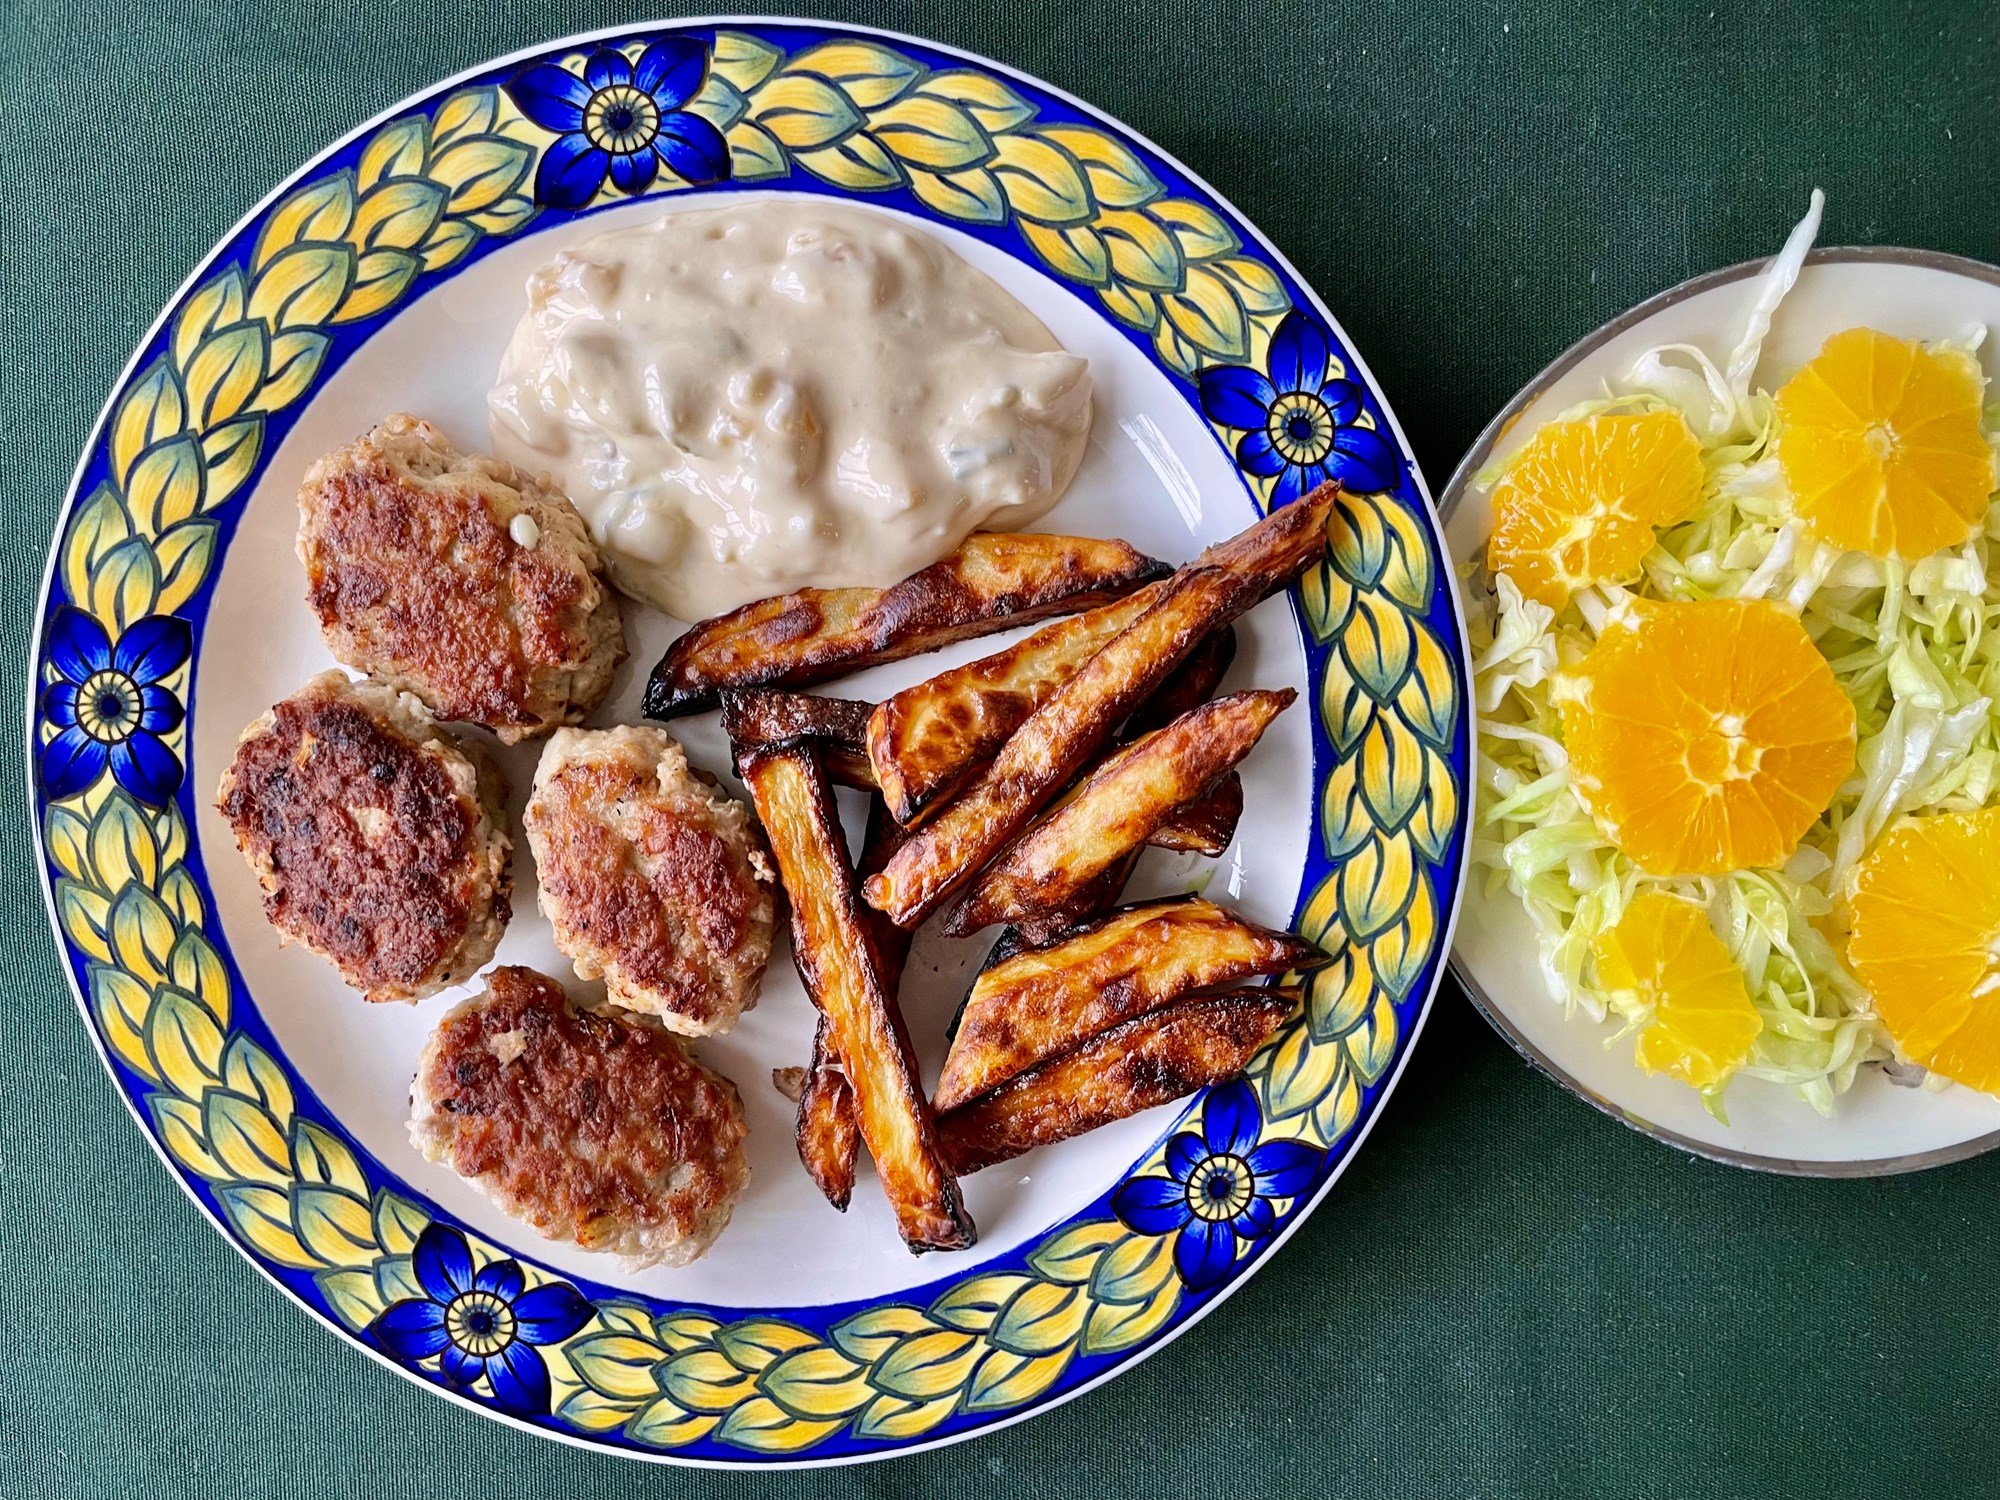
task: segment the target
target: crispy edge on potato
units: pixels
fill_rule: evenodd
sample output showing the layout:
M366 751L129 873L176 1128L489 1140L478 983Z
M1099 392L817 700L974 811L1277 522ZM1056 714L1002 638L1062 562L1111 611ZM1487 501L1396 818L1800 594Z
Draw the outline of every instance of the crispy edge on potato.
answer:
M1127 724L1122 736L1127 743L1168 724L1212 698L1234 661L1238 644L1234 627L1227 626L1205 638ZM1148 841L1162 850L1218 857L1226 850L1244 811L1241 779L1233 772L1200 797L1174 810ZM1108 899L1084 910L1084 915L1114 903L1123 886L1122 879Z
M1196 997L1141 1015L1099 1034L1074 1051L1040 1065L938 1117L942 1147L957 1172L969 1174L1170 1101L1237 1074L1295 1012L1302 992L1296 988L1263 988Z
M1326 553L1326 520L1341 491L1329 482L1291 506L1283 507L1215 551L1228 560L1223 567L1192 566L1179 572L1154 606L1104 647L1030 715L975 783L911 838L866 886L867 900L905 928L915 927L961 887L1045 806L1112 733L1204 638L1239 616L1272 589L1302 572Z
M1167 574L1167 566L1120 541L1039 534L975 533L944 559L884 589L808 589L751 603L693 626L670 646L650 675L644 698L645 716L662 720L714 707L720 690L732 687L801 686L1060 613L1087 610Z
M1231 770L1202 794L1170 812L1166 820L1152 833L1147 843L1168 852L1197 854L1215 859L1224 853L1233 837L1244 810L1244 793L1239 773Z
M790 901L794 957L802 979L825 1018L853 1096L858 1125L907 1243L914 1251L966 1248L977 1236L952 1174L940 1153L930 1109L920 1089L916 1063L895 997L887 984L868 915L859 902L828 780L811 740L749 753L741 770L762 821Z
M946 933L962 937L994 923L1034 916L1063 907L1080 890L1132 849L1141 848L1176 809L1202 796L1248 754L1277 715L1297 700L1294 689L1237 693L1195 708L1163 729L1145 735L1104 761L1072 796L1024 834L980 874L946 921Z
M738 760L748 750L809 738L819 741L823 764L829 776L839 784L863 790L874 789L875 779L866 748L866 730L873 707L868 702L780 690L726 690L722 694L722 727Z
M1001 652L932 677L877 704L867 726L867 750L877 782L894 816L906 826L917 826L990 757L1049 694L1075 674L1102 646L1156 603L1166 586L1164 580L1088 613L1059 620ZM1128 735L1158 728L1211 696L1233 662L1237 643L1233 626L1207 636L1132 720Z
M1329 954L1304 938L1262 927L1202 898L1180 898L1128 907L1089 923L1046 948L998 945L973 983L933 1097L934 1109L945 1112L1116 1025L1193 993L1218 989L1260 976L1310 969L1329 961Z
M823 1013L817 1020L811 1059L804 1072L795 1125L795 1141L803 1167L830 1204L838 1211L846 1212L855 1179L860 1133L854 1097L829 1035L829 1021Z
M1084 763L1209 628L1253 603L1244 578L1221 570L1203 569L1186 576L1129 630L1116 637L1026 721L972 786L913 836L866 886L867 900L903 927L916 927L948 899L1065 787Z
M867 751L878 783L893 815L904 825L918 825L998 750L1027 717L1113 637L1128 627L1156 602L1166 586L1162 581L1089 611L1054 622L1004 650L937 675L881 701L875 708L867 725Z

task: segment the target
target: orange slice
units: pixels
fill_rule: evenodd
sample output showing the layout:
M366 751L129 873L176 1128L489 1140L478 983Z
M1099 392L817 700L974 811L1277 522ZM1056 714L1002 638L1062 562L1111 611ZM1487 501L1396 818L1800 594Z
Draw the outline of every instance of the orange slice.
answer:
M1619 606L1590 652L1557 682L1557 693L1573 788L1609 841L1655 875L1712 875L1782 864L1825 808L1855 763L1855 709L1795 615L1773 601L1728 599L1671 603L1633 599Z
M1658 410L1635 414L1602 414L1580 421L1550 423L1542 427L1493 491L1494 527L1488 546L1488 570L1509 577L1526 597L1560 610L1574 590L1599 582L1622 582L1634 578L1658 528L1684 519L1700 501L1704 475L1699 445L1685 419L1676 411Z
M1850 909L1849 961L1890 1034L1909 1058L1947 1078L1990 1093L2000 1091L2000 808L1908 819L1889 831L1858 867Z
M1635 897L1616 927L1598 935L1591 947L1601 988L1636 993L1651 1015L1637 1037L1637 1061L1648 1073L1665 1073L1701 1090L1717 1086L1745 1061L1764 1024L1748 994L1743 975L1712 928L1702 907L1662 892L1646 890Z
M1863 327L1837 333L1776 395L1776 452L1798 514L1815 537L1841 548L1912 562L1970 539L1979 528L1995 487L1994 454L1980 426L1985 384L1976 360L1959 350L1934 350Z

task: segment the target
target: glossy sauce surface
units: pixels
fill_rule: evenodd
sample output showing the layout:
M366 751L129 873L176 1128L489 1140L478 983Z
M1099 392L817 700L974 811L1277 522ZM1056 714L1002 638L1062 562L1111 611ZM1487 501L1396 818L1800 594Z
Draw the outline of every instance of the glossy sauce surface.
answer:
M690 621L798 587L884 586L947 554L971 530L1021 528L1057 501L1082 460L1091 420L1091 375L1022 304L936 239L883 214L795 198L683 213L601 235L561 254L529 279L529 312L515 332L487 402L495 450L515 463L554 474L592 527L622 589Z

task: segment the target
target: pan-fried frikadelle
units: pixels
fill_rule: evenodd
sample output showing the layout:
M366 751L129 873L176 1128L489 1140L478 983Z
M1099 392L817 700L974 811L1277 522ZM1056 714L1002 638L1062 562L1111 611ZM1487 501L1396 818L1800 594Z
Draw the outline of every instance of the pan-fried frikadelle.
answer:
M541 479L500 460L461 453L430 423L398 414L311 467L300 490L298 551L327 646L340 661L418 696L438 718L483 724L508 743L581 720L604 700L625 650L619 614L597 548L569 499Z
M330 670L247 727L221 780L217 804L263 889L264 911L280 933L334 962L347 982L371 1001L414 1001L470 977L490 959L511 914L503 777L478 752L451 740L414 697Z
M803 686L1056 614L1085 610L1138 588L1169 570L1121 541L1034 534L977 533L943 560L884 589L810 589L759 601L697 624L671 645L648 679L644 707L647 717L662 719L713 708L722 689L762 686Z
M472 1182L509 1213L550 1238L620 1255L633 1267L686 1264L703 1254L725 1227L748 1180L743 1110L735 1085L689 1057L682 1044L653 1021L617 1010L577 1008L554 981L527 968L496 968L485 991L459 1004L441 1020L421 1054L411 1089L410 1138L423 1154Z
M775 879L749 809L691 771L683 747L662 729L620 726L606 731L561 729L547 742L523 822L538 870L541 907L554 926L556 943L584 979L602 975L614 1003L655 1016L673 1030L697 1036L727 1031L758 994L776 926Z

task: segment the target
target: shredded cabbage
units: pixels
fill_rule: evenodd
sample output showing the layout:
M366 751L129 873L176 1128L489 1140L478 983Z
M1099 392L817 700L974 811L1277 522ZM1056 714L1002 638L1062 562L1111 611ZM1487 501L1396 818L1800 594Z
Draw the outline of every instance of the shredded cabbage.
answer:
M1765 1023L1741 1074L1785 1086L1825 1115L1866 1064L1908 1073L1832 939L1852 870L1893 817L1987 806L2000 788L2000 602L1988 579L2000 552L2000 504L1971 543L1905 568L1817 543L1792 519L1780 468L1771 451L1774 399L1752 383L1764 339L1817 234L1824 197L1815 189L1809 212L1763 274L1742 337L1721 369L1695 345L1668 345L1643 353L1622 383L1559 417L1671 407L1685 415L1703 448L1707 485L1695 515L1659 535L1630 591L1656 598L1770 597L1794 606L1858 712L1857 768L1784 868L1678 880L1648 876L1606 841L1570 788L1556 700L1560 670L1582 658L1624 589L1606 584L1578 592L1560 613L1523 597L1510 580L1466 570L1479 732L1474 863L1487 872L1489 896L1504 888L1522 901L1538 933L1541 966L1552 992L1571 1012L1624 1023L1613 1042L1649 1022L1640 997L1599 987L1590 957L1593 938L1617 923L1638 890L1657 886L1706 905ZM1721 1084L1703 1094L1710 1111L1724 1119ZM1474 478L1489 487L1509 466L1502 460ZM1985 330L1970 328L1951 342L1976 348ZM1987 408L1989 441L2000 431L2000 407Z

